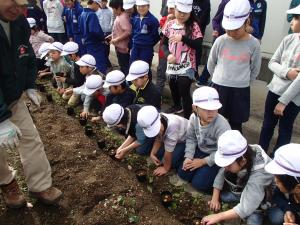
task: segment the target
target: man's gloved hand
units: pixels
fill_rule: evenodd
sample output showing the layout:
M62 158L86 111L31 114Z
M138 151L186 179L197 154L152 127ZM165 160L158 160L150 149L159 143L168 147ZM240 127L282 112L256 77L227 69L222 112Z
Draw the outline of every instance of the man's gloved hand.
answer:
M20 129L13 123L8 119L0 123L0 149L3 150L8 150L6 149L12 150L16 148L19 144L19 140L22 135Z
M27 95L32 102L37 106L40 107L41 100L41 96L38 94L37 90L33 89L27 89L26 91Z

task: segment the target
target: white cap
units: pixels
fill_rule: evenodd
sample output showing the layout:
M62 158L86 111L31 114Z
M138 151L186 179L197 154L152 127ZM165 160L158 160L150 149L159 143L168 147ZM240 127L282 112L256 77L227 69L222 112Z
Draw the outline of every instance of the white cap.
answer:
M51 43L46 42L44 43L43 43L40 47L38 51L38 53L40 57L40 59L44 58L48 53L49 52L49 48L51 45Z
M219 95L215 88L205 86L203 87L197 88L193 93L193 105L196 106L200 107L201 109L210 110L216 110L222 107L222 105L219 100Z
M101 0L92 0L95 2L99 4L101 3Z
M136 60L138 61L133 62L130 67L129 72L129 73L126 78L127 81L131 81L136 80L136 79L145 75L148 75L149 71L149 64L147 62L140 60Z
M106 76L105 82L103 86L105 88L107 88L111 86L114 86L122 84L125 80L125 76L124 73L118 70L114 70L114 71L109 72Z
M36 26L36 20L33 18L27 18L27 20L31 29L33 27Z
M265 166L265 170L270 173L272 174L279 175L287 175L291 176L300 177L300 144L296 144L292 143L283 146L276 150L275 154L274 159Z
M77 65L82 66L94 67L96 66L96 62L95 58L92 55L86 54L82 56L76 63Z
M136 0L123 0L123 9L126 10L133 8L136 2Z
M186 13L190 13L192 10L193 0L176 0L175 3L176 9L181 12Z
M137 6L148 5L150 4L150 0L136 0L136 4Z
M175 8L175 0L167 0L167 7L170 8Z
M64 44L63 48L63 52L60 54L63 56L77 53L79 50L79 45L77 43L73 42L66 42L68 43Z
M137 121L140 127L142 127L144 132L146 136L150 138L155 136L159 133L161 124L160 115L160 114L154 106L143 106L139 111L137 117Z
M300 15L300 5L297 6L297 7L287 10L287 14L291 14Z
M118 125L122 118L124 114L124 109L121 105L117 104L114 103L105 108L105 109L102 115L104 121L107 125L108 127L112 127Z
M220 167L225 167L231 164L238 158L242 156L246 152L248 147L246 139L245 139L239 131L235 130L227 130L219 137L218 144L218 149L215 155L215 163Z
M100 75L91 75L87 77L86 80L84 88L83 93L88 96L92 95L93 93L103 87L103 81Z
M224 9L223 19L222 21L222 25L225 30L234 30L239 28L244 24L245 20L249 17L251 8L249 1L250 0L230 0L226 5Z
M49 46L49 50L55 50L61 52L63 51L63 44L59 42L54 42Z

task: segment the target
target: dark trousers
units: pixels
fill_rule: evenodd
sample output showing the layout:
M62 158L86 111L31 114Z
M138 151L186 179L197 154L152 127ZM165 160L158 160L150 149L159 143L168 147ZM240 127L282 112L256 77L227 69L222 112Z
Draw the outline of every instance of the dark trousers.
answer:
M165 58L159 58L159 63L157 69L157 75L156 86L158 90L159 90L162 95L164 87L165 86L166 78L167 63L167 59Z
M49 33L50 36L54 38L55 41L60 42L63 44L65 44L67 42L67 38L65 33Z
M110 44L105 44L105 54L107 61L107 67L110 68L112 67L112 65L109 58L110 52ZM106 37L112 34L109 32L105 33L104 34L105 38Z
M152 78L152 74L151 69L154 52L153 47L151 46L139 46L133 45L130 56L130 66L134 61L139 60L141 60L147 62L149 65L150 70L149 71L149 77L150 81Z
M180 108L182 103L184 117L188 119L189 119L190 116L192 112L192 100L190 92L190 88L192 83L192 80L188 77L186 76L170 75L169 85L174 105L175 106L179 108Z
M273 151L274 154L275 150L284 145L290 143L292 134L293 126L295 120L299 112L300 107L291 102L287 105L283 113L284 116L278 116L274 114L274 110L279 101L278 100L280 96L273 93L269 90L266 100L265 104L265 108L264 119L260 135L259 144L267 153L269 146L270 142L274 133L274 130L279 120L279 128L277 141Z
M120 70L126 75L124 76L127 76L129 72L129 66L130 54L128 53L122 53L116 50L117 57L119 66L120 66Z

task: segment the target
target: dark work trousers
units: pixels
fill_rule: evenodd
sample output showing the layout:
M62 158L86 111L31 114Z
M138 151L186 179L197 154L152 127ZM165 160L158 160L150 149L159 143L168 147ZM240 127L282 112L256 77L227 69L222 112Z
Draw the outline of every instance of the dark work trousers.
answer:
M150 70L148 75L150 80L152 80L152 74L151 69L153 57L154 53L153 46L143 46L133 45L130 56L130 66L134 61L141 60L147 62L149 65Z
M122 53L116 50L117 60L118 58L118 63L120 67L120 70L125 74L123 75L127 76L129 72L129 66L130 54L128 53Z
M63 44L65 44L67 42L67 38L65 33L49 33L50 36L54 38L54 40Z
M107 60L107 68L111 68L112 66L112 65L109 58L110 52L110 44L105 44L105 56ZM108 33L104 33L105 38L106 37L112 34L110 33L112 32L106 32Z
M159 90L161 94L163 94L163 90L165 85L166 79L167 62L167 58L163 57L159 57L159 63L157 69L157 75L156 86L158 90Z
M280 96L273 93L273 92L269 91L266 98L265 107L264 119L260 135L259 144L267 153L269 146L270 142L274 133L274 130L279 120L279 125L278 136L276 144L271 155L273 155L276 149L286 144L290 143L293 129L293 125L296 118L299 112L300 107L291 102L287 105L283 113L284 116L278 116L274 114L274 110L279 101Z
M181 104L182 104L183 112L185 118L188 120L192 112L192 100L190 92L190 88L192 83L192 80L188 77L186 76L170 75L169 81L169 85L172 97L174 104L175 107L181 108Z

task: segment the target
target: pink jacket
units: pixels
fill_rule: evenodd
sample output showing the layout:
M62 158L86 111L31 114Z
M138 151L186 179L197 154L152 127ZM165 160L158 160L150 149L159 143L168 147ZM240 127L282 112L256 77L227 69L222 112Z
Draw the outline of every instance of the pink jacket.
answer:
M30 36L30 40L29 40L32 46L35 53L36 57L39 57L38 52L39 49L42 44L46 42L51 42L51 43L55 40L52 37L46 34L42 31L39 31L37 32L33 35Z

